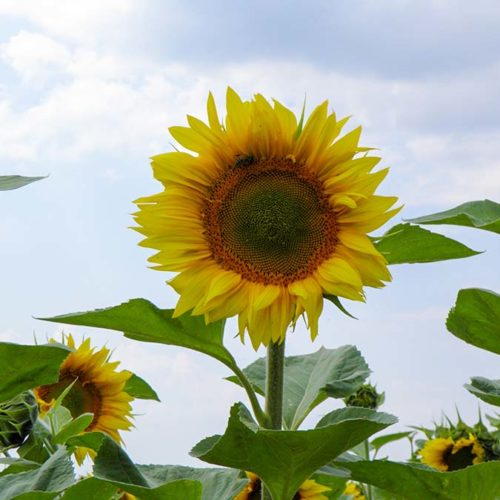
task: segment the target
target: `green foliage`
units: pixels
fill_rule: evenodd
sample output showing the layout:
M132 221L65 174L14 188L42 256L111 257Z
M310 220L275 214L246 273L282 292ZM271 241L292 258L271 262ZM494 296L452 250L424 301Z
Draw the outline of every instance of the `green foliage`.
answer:
M389 443L397 441L406 438L412 439L411 438L415 433L411 431L406 432L401 432L389 434L377 437L370 442L370 447L375 450L376 453L385 445Z
M480 399L488 403L496 406L500 406L500 380L493 380L481 377L471 377L471 384L465 384L464 387L470 392L476 396Z
M145 380L134 374L127 380L127 381L123 390L131 396L135 398L140 399L160 401L157 394Z
M184 347L201 352L217 359L228 366L235 366L235 361L231 354L223 345L223 335L224 321L219 321L206 325L202 316L194 317L189 314L185 314L177 318L173 318L173 309L161 310L145 299L133 299L120 305L104 309L99 309L92 311L67 314L50 318L39 318L44 320L67 324L96 327L120 331L127 337L138 341L159 343Z
M36 492L59 492L72 485L75 481L73 467L69 458L67 452L64 448L60 448L42 464L38 468L16 474L11 474L0 477L0 491L2 500L10 500L16 498L23 493ZM47 498L46 494L43 498Z
M0 342L0 401L5 401L17 395L26 390L31 389L46 384L57 382L59 375L59 367L68 354L68 350L60 346L50 345L42 345L38 346L22 345Z
M490 462L478 464L455 472L442 472L431 469L419 464L406 464L387 461L357 461L355 462L336 462L336 464L349 470L354 480L373 485L388 491L406 500L421 500L425 499L440 500L497 500L500 496L500 484L498 480L500 473L500 462Z
M283 416L285 428L295 430L311 411L315 407L329 397L342 398L352 393L363 383L370 373L368 366L359 351L353 346L343 346L334 350L322 348L315 353L306 355L285 357L285 374ZM242 370L260 395L264 394L266 378L266 358L261 358ZM232 382L239 383L237 377L228 377Z
M81 433L89 426L93 419L93 413L84 413L73 419L68 422L60 428L53 438L54 444L63 444L67 442L70 438Z
M476 255L481 252L475 251L457 241L447 237L410 224L398 224L392 228L374 242L377 250L381 252L390 264L417 263L426 263L454 259L464 258Z
M207 438L196 445L190 454L209 463L254 472L263 480L275 500L282 499L291 499L302 483L318 469L343 452L351 448L371 435L394 423L397 419L389 415L359 408L347 408L335 411L323 418L316 429L305 431L280 431L259 429L251 418L249 411L239 402L232 407L227 429L223 436L218 435Z
M61 500L110 500L117 491L117 487L111 484L96 478L90 477L79 481L64 491Z
M464 226L477 228L494 232L500 234L500 204L489 200L482 200L464 203L450 210L445 211L409 220L409 222L420 224L447 224Z
M500 295L492 291L474 288L469 289L463 289L459 291L454 307L450 311L446 323L447 328L452 334L468 343L500 355Z
M46 178L45 176L33 177L28 177L16 175L10 175L8 176L0 176L0 191L13 190L27 185L33 182Z
M19 447L29 435L38 416L38 406L32 391L26 391L11 399L0 404L0 452L4 452L10 448Z

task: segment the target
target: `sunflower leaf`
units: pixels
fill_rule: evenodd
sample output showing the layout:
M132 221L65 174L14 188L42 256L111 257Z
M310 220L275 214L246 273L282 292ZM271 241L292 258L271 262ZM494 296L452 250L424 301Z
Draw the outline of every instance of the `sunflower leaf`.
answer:
M488 403L496 406L500 406L500 380L494 380L481 377L471 377L471 384L465 384L464 387L470 392L480 399Z
M134 374L133 374L127 381L123 390L131 396L138 399L154 400L160 402L160 400L157 394L145 380Z
M359 351L353 346L343 346L334 350L321 348L313 354L285 357L285 375L283 417L285 429L297 429L300 424L310 412L314 408L329 397L336 398L346 397L357 389L366 379L370 373L368 366ZM260 395L264 394L266 374L266 358L261 358L242 370ZM230 381L239 384L237 377L228 377Z
M347 408L339 410L329 419L323 419L323 425L311 430L303 431L281 431L260 429L251 420L250 414L243 404L237 403L232 407L227 428L223 436L216 435L203 440L196 445L191 452L192 456L213 464L254 472L262 479L275 499L288 499L293 497L302 483L321 467L343 452L377 432L396 422L396 418L386 414L360 408Z
M46 178L48 176L28 177L16 175L10 175L8 176L0 176L0 191L12 190L17 189L24 186L36 181Z
M62 427L53 439L54 444L63 444L70 438L75 435L77 435L84 431L90 424L92 422L94 415L91 413L83 413Z
M198 481L184 478L180 479L168 477L164 480L156 474L148 475L147 468L142 470L132 462L123 449L107 436L103 437L102 443L95 459L93 472L95 477L135 495L144 500L176 500L180 499L191 500L202 500L202 484Z
M476 251L457 241L440 234L434 233L423 228L409 224L398 224L385 233L382 237L376 238L374 244L378 251L384 255L389 264L420 263L426 263L454 259L464 258L476 255L482 252Z
M476 228L494 232L500 234L500 204L487 199L485 200L467 202L449 210L420 217L408 220L408 222L419 224L444 224L457 225Z
M56 493L64 490L75 482L73 467L67 452L64 448L59 448L48 460L35 469L15 474L11 474L0 477L0 491L2 500L10 500L22 496L28 498L27 494L31 492L39 492ZM52 498L55 496L45 495L44 498Z
M5 401L28 389L51 383L57 382L59 377L59 367L68 354L68 350L55 345L42 345L38 346L24 345L0 342L0 401Z
M452 334L466 342L473 345L500 355L500 295L492 291L482 289L472 288L470 289L463 289L458 292L457 298L454 306L450 311L446 323L447 328Z
M235 361L231 354L223 345L224 321L218 321L206 325L203 317L186 314L173 319L173 309L161 310L145 299L133 299L125 303L112 307L85 312L74 313L48 318L38 318L47 321L76 325L88 326L120 331L127 337L138 341L158 343L189 348L208 355L231 367L236 365Z
M110 500L116 497L112 496L118 491L117 487L107 482L93 477L87 478L79 481L64 491L62 500Z
M420 500L424 499L447 500L465 499L470 500L497 500L500 496L500 484L498 480L500 473L500 462L495 461L474 465L458 471L444 473L419 464L407 464L381 460L377 461L337 462L334 463L349 470L354 480L379 487L407 500Z

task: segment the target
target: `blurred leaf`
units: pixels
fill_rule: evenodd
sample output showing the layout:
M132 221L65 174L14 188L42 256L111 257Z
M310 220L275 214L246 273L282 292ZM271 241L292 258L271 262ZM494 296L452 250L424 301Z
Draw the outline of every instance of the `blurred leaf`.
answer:
M371 447L377 451L386 444L406 438L410 436L415 433L410 431L411 432L400 432L381 436L374 439L370 442Z
M471 377L471 384L465 384L464 387L470 392L480 399L488 403L496 406L500 406L500 380L493 380L481 377Z
M325 416L316 429L304 431L282 431L259 429L253 421L248 410L239 402L232 407L227 429L223 436L217 435L204 439L193 448L191 455L206 462L242 470L254 472L262 479L275 499L291 499L305 480L321 467L343 452L396 421L395 417L360 408L347 408L335 411Z
M95 327L120 331L127 337L138 341L159 343L189 348L203 353L215 358L230 367L235 366L235 361L231 354L223 345L223 339L224 321L218 321L206 325L203 316L192 316L188 313L176 318L172 318L173 310L161 310L145 299L133 299L118 306L86 312L67 314L50 318L38 318L47 321L76 325Z
M283 417L285 429L296 429L312 409L329 397L342 398L352 393L363 383L370 373L368 366L359 351L353 346L343 346L334 350L321 348L315 353L306 355L285 357L285 374ZM260 358L243 370L248 379L261 395L264 394L266 377L266 358ZM230 381L239 384L239 380L235 377L227 377Z
M54 436L53 440L54 444L63 444L70 438L81 433L89 426L93 419L94 415L91 413L84 413L73 419L61 428L58 433Z
M68 354L68 350L58 346L46 345L34 346L0 342L0 401L5 401L28 389L32 389L41 385L50 384L58 381L59 377L59 367Z
M202 487L200 482L184 479L166 482L153 478L151 480L136 467L122 448L115 443L111 438L105 435L94 462L94 476L99 479L104 480L138 497L142 500L201 500Z
M500 295L492 291L474 288L469 289L463 289L459 291L454 307L450 311L446 323L447 328L452 334L468 343L497 354L500 354Z
M73 467L67 452L64 448L60 448L44 463L39 468L24 472L7 475L0 477L0 491L2 500L10 500L16 498L23 493L36 492L59 492L73 484L75 480L74 476ZM47 499L47 495L42 497Z
M324 295L324 298L328 300L334 304L341 312L350 317L353 319L357 319L357 318L348 312L343 305L340 300L338 296L332 295L327 295Z
M408 221L419 224L447 224L464 226L477 228L494 232L500 234L500 204L489 200L483 200L464 203L450 210L445 211L412 219Z
M479 464L455 472L442 472L430 469L420 464L408 464L385 461L360 461L356 462L337 462L337 464L351 471L353 480L374 485L408 500L421 500L425 499L440 500L498 500L500 496L500 483L498 479L500 475L500 462L493 461Z
M0 191L12 190L17 189L24 186L36 181L46 178L46 176L32 177L28 177L16 175L12 175L8 176L0 176Z
M431 232L418 226L414 226L409 224L398 224L385 233L382 237L376 239L374 243L378 251L382 253L387 260L389 264L420 263L425 263L469 257L481 253L471 249L460 242L439 234Z
M157 394L145 380L134 374L127 380L124 389L124 391L135 398L140 399L160 401Z

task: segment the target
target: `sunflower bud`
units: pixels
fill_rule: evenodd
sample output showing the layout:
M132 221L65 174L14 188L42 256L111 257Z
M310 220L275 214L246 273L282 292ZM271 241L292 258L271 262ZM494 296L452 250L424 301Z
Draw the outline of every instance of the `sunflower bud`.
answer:
M7 401L0 403L0 452L20 446L29 435L38 416L38 407L34 396L31 391L26 391Z
M377 393L376 388L370 384L363 384L356 392L344 399L346 406L351 406L367 408L376 410L379 406L383 404L385 398L384 393Z

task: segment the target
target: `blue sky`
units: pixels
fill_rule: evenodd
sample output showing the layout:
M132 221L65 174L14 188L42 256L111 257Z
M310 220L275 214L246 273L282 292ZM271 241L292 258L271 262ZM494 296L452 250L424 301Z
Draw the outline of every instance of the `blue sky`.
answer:
M500 199L500 165L497 152L500 135L500 55L500 5L495 1L409 0L284 2L111 0L80 3L50 0L0 1L0 174L51 175L48 179L18 191L6 192L0 196L1 340L27 343L60 333L60 328L31 318L114 305L133 297L145 297L163 307L174 307L176 296L164 283L168 276L147 269L148 251L137 246L139 235L129 229L134 198L161 190L150 174L149 156L172 149L167 126L185 123L186 113L203 117L207 93L211 89L222 106L227 84L248 98L256 91L278 99L299 113L305 95L309 109L327 98L339 116L352 115L352 127L363 124L363 144L377 147L391 171L380 192L397 195L405 205L402 218L432 213L473 199ZM328 304L321 319L319 337L313 345L302 327L289 337L288 352L292 355L350 343L358 345L373 371L372 380L387 393L384 409L400 417L401 425L427 425L458 405L463 415L473 420L477 413L478 402L461 387L474 374L498 379L498 360L492 355L464 344L446 332L443 322L459 288L476 286L499 291L498 236L463 228L434 228L486 253L473 258L434 264L392 267L394 281L384 290L368 291L368 303L349 305L359 321L344 318ZM137 403L137 429L125 437L129 452L137 462L197 464L186 453L200 438L224 430L230 404L245 396L221 378L228 374L216 362L180 349L133 343L116 334L80 329L71 330L113 347L123 366L146 378L159 392L163 403ZM252 348L232 339L234 324L230 323L227 344L244 366L256 358ZM395 446L393 456L403 458L406 450ZM147 444L160 440L165 444L159 451Z

